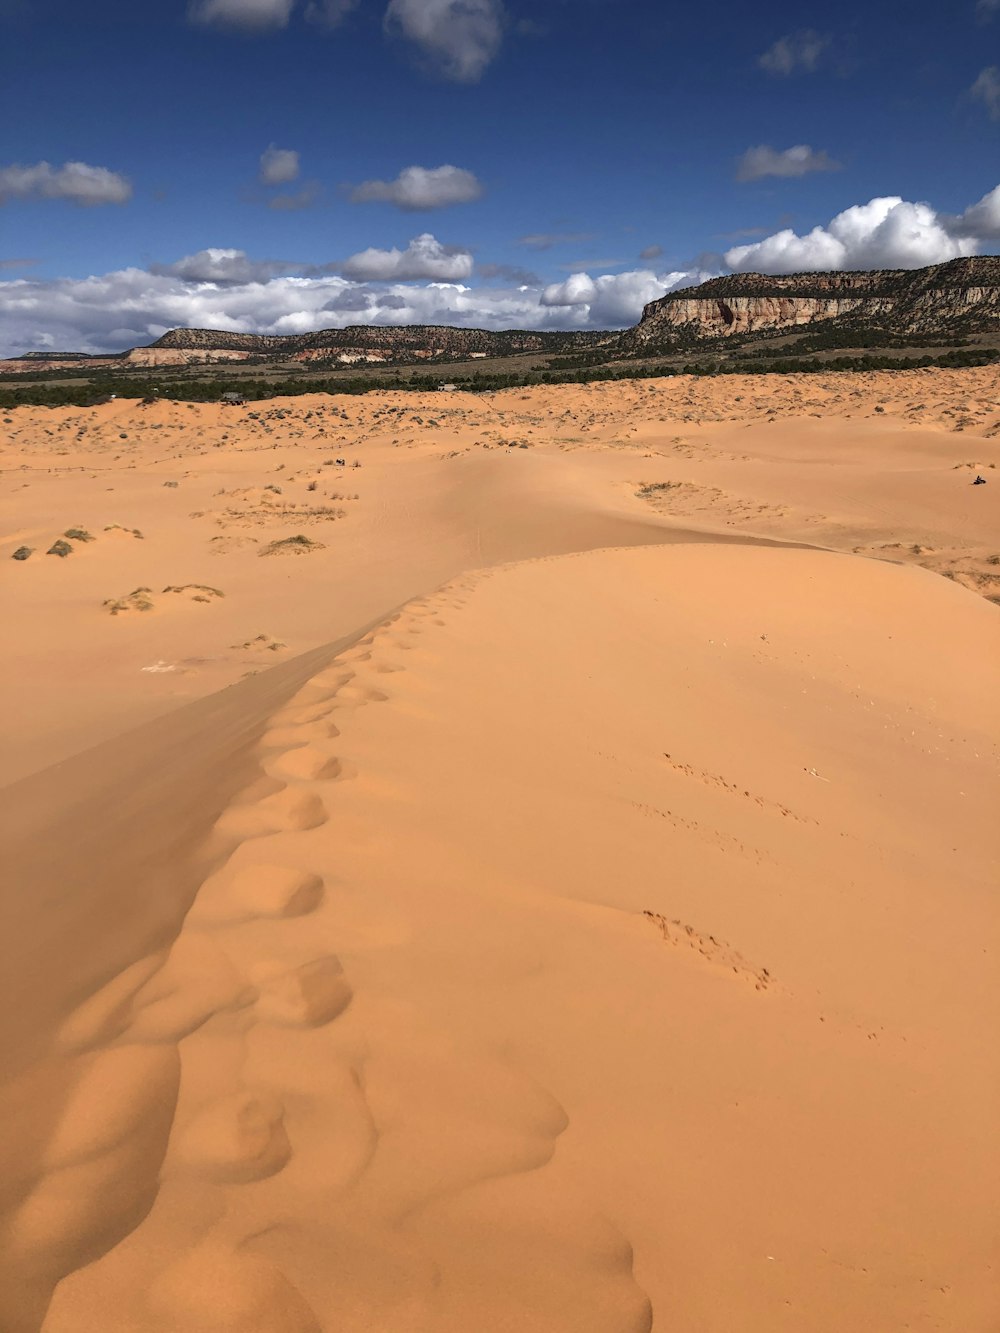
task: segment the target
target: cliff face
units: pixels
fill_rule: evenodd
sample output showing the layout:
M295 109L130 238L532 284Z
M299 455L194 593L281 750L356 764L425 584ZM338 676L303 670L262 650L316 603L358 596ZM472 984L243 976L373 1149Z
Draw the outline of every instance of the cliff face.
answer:
M856 331L870 325L873 332L945 337L996 329L1000 323L1000 257L985 256L957 260L919 270L814 273L774 276L752 273L715 278L697 287L677 290L646 306L639 326L623 335L623 342L638 351L644 346L755 334L822 323Z

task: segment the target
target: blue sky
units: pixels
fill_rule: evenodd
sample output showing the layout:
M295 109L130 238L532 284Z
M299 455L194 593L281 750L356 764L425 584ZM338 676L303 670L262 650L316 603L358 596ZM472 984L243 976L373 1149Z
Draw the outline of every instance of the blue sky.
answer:
M604 327L634 322L644 302L677 285L730 269L907 267L1000 248L1000 0L820 4L715 0L685 6L648 0L115 0L0 0L0 50L4 51L0 159L0 354L36 347L112 348L150 340L175 323L284 332L361 322L449 322L490 326Z

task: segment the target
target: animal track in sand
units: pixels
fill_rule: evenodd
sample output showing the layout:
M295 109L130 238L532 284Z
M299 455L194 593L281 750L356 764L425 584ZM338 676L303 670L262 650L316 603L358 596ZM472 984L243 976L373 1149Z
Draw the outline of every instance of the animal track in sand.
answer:
M707 961L719 966L752 983L758 991L766 990L774 982L767 968L756 969L746 962L741 955L725 943L710 935L704 935L678 920L672 921L658 913L646 910L642 913L658 930L665 940L676 947L689 947Z
M259 1015L272 1023L300 1027L318 1027L330 1022L345 1010L354 995L339 960L335 955L329 955L280 973L265 967L254 972L254 979L259 991L256 1008Z
M168 1168L174 1161L187 1170L220 1183L247 1183L272 1176L282 1169L290 1159L293 1151L283 1124L284 1108L279 1099L265 1092L241 1091L204 1107L180 1132L167 1164Z
M327 814L321 799L316 793L287 788L254 802L230 806L220 817L215 827L226 834L249 838L282 831L303 831L317 827L326 822Z
M742 857L751 857L759 864L766 862L773 863L773 858L758 848L749 846L733 836L713 827L704 825L698 821L678 815L672 811L637 802L631 802L632 808L644 816L663 819L676 828L684 831L708 843L723 853L733 852Z
M797 814L781 804L756 795L721 777L699 769L691 765L678 763L669 753L663 751L663 756L667 761L669 766L675 773L726 792L727 794L747 799L759 808L778 813L797 822L814 825L819 822L811 817Z
M324 898L324 882L319 875L290 867L262 862L243 866L234 871L224 870L213 876L203 884L188 918L196 925L241 921L256 918L294 918L313 912Z

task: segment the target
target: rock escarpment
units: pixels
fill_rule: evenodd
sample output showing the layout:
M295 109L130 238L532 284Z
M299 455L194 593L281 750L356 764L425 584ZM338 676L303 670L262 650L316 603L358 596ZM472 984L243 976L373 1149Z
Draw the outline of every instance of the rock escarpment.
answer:
M1000 256L983 256L960 259L918 270L808 273L774 276L756 273L738 274L712 279L696 287L676 290L646 306L639 325L622 336L623 343L636 351L649 347L802 328L821 323L830 328L905 336L946 338L982 331L1000 331Z

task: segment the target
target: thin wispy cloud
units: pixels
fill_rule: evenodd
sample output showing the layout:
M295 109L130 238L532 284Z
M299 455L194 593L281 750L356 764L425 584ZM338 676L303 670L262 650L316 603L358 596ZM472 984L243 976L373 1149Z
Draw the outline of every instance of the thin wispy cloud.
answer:
M741 182L749 182L769 177L784 178L799 178L813 173L839 171L842 165L830 157L825 150L814 150L808 145L796 145L780 151L768 145L759 145L747 149L737 162L736 179Z
M339 27L352 12L358 7L360 0L309 0L305 10L305 18L309 21L330 29Z
M273 211L282 212L291 212L300 211L310 208L316 204L319 198L320 191L317 182L310 181L305 183L301 189L292 193L280 193L271 195L267 200L267 207Z
M190 0L188 11L189 20L193 23L251 33L258 33L287 27L296 0Z
M387 181L375 179L350 187L348 197L352 203L386 202L406 212L427 211L475 201L484 195L483 185L471 171L446 164L434 169L415 165L403 169L395 179Z
M789 76L798 73L814 73L831 49L832 39L830 35L821 33L813 29L801 29L780 38L758 58L758 66L772 75Z
M538 251L546 251L556 246L570 244L581 244L596 239L593 233L578 232L576 233L534 233L522 236L518 240L518 244L527 248Z
M14 164L0 168L0 203L13 199L64 199L84 207L125 204L132 196L133 190L130 181L123 175L102 166L94 166L81 162L68 162L60 167L54 167L45 160L32 165Z
M992 119L1000 119L1000 67L990 66L982 70L969 91L972 98L984 106Z

